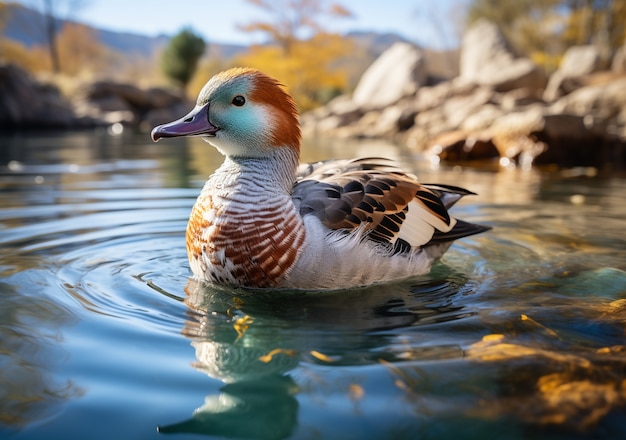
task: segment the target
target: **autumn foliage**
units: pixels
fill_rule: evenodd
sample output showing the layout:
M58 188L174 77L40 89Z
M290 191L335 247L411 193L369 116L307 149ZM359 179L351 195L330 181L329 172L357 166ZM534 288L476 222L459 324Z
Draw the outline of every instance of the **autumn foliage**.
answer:
M92 28L76 23L66 23L57 36L57 43L60 74L71 76L92 76L101 71L106 70L111 60L114 56L113 52L101 44L96 33ZM40 46L29 48L15 41L4 39L0 41L1 57L35 73L52 71L52 64L47 48Z
M592 44L600 48L605 61L610 59L619 47L626 42L626 0L530 0L505 2L498 0L472 0L468 12L468 22L472 22L480 18L486 18L497 24L507 37L519 51L532 58L549 71L557 67L563 53L571 46Z
M320 33L307 40L295 40L290 43L290 53L286 55L283 48L277 45L259 46L254 46L246 53L236 58L233 64L255 67L274 77L279 78L289 89L301 110L311 109L325 102L329 99L347 89L349 73L347 68L338 61L350 54L352 47L352 43L336 34Z
M264 40L263 44L253 45L244 53L230 60L211 59L201 65L190 86L190 93L198 92L210 76L225 68L236 66L254 67L280 80L288 89L301 111L307 110L321 105L333 97L348 90L355 75L355 65L347 60L359 52L353 41L327 29L334 19L344 19L351 16L350 12L338 4L328 4L323 0L246 0L260 10L260 19L239 26L242 32L260 34Z

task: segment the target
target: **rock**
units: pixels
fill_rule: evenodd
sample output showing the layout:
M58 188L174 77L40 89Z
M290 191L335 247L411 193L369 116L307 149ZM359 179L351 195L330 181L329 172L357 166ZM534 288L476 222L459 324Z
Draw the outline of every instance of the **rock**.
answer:
M520 88L504 93L503 93L496 97L494 97L496 102L500 104L502 110L511 111L523 107L535 104L543 104L542 100L534 93L530 90L525 88Z
M352 100L350 96L346 95L341 95L330 101L326 107L329 114L339 118L339 125L347 125L356 122L362 115L364 111L361 107Z
M189 112L190 109L188 103L180 103L172 105L153 109L145 113L139 124L140 129L148 132L152 130L155 126L170 122L179 118L183 115Z
M491 88L482 86L472 90L472 92L466 95L456 96L450 97L443 103L442 108L447 127L452 130L456 129L477 109L483 105L489 103L493 95L493 91Z
M398 42L385 51L363 74L355 89L353 96L353 103L364 109L379 109L395 103L404 97L415 94L419 87L425 84L427 80L427 75L424 56L418 48L408 43Z
M478 81L484 66L488 65L495 60L504 61L511 61L514 57L510 46L497 26L491 21L485 19L481 19L476 22L467 30L463 36L461 47L460 66L460 78L470 83Z
M470 161L498 158L498 151L489 136L477 134L471 134L462 130L458 130L445 133L432 140L428 154L437 156L440 160L444 160L449 162Z
M575 46L568 49L565 53L558 70L566 77L576 77L586 75L597 71L600 67L601 59L600 50L596 46L590 45L583 46Z
M544 107L540 105L536 105L525 109L506 113L494 121L490 129L495 135L506 134L519 134L528 135L533 132L542 130L544 126ZM510 155L506 154L505 155L510 157Z
M466 83L457 79L450 81L442 82L434 86L426 86L421 88L416 95L413 107L419 113L442 107L450 98L469 96L476 92L479 87L476 84Z
M497 105L491 104L486 104L477 108L464 118L459 128L467 132L479 132L488 128L499 118L504 114L503 109Z
M146 127L145 120L164 122L178 117L192 107L181 94L158 88L144 90L132 85L101 81L85 85L71 103L63 98L56 86L38 83L29 74L18 67L10 64L0 64L0 125L15 127L67 128L104 125L120 122L129 125ZM164 110L160 113L151 113L156 109ZM160 119L165 114L167 118Z
M616 52L613 58L611 66L611 70L616 73L626 73L626 42L621 48L619 48Z
M589 115L603 119L609 122L626 108L626 77L622 77L605 84L590 85L581 88L560 99L551 106L551 112L558 113L573 114L583 116Z
M499 92L504 92L522 88L531 90L538 95L544 90L547 82L546 76L542 69L540 68L529 59L525 58L521 58L510 61L510 64L499 65L495 63L484 67L483 72L483 76L479 79L478 84L490 86Z
M582 85L582 78L598 70L600 66L601 60L600 52L598 48L592 45L575 46L568 49L563 58L558 70L553 73L550 78L543 96L546 101L553 101L564 95L568 94Z
M436 107L426 111L418 113L415 119L415 127L421 129L425 129L429 132L434 133L439 133L451 129L447 123L445 115L442 107Z
M547 80L542 70L529 59L517 57L496 24L484 19L480 19L465 34L462 41L460 67L460 79L465 82L488 86L499 92L504 92L520 88L525 88L537 93L543 90Z
M507 164L517 162L521 164L524 168L531 166L535 158L540 154L545 151L546 145L538 141L532 134L541 131L544 127L544 110L542 106L538 105L523 110L505 114L493 122L489 132L493 143L497 149L501 158L508 158Z
M117 83L109 81L99 81L86 84L78 93L79 97L89 101L97 101L101 99L114 97L124 102L133 107L142 107L146 108L152 106L150 96L147 92L129 84Z
M75 108L79 114L85 114L92 110L94 114L99 114L112 111L132 111L133 107L120 97L115 95L104 95L102 96L96 97L89 100L75 100Z
M148 98L145 101L150 109L160 109L178 106L181 104L189 104L186 98L182 93L157 87L153 87L143 91L144 95ZM136 107L141 107L143 106L137 103ZM134 105L132 100L126 100Z
M438 160L458 161L500 158L500 165L527 168L535 163L600 167L607 164L616 168L626 166L626 75L617 71L599 71L599 57L592 47L577 48L569 52L561 67L562 80L559 85L559 93L568 93L549 104L542 99L546 78L529 59L516 57L499 31L492 23L481 21L464 36L460 77L434 85L416 83L404 64L404 83L396 83L383 75L395 73L393 63L399 56L395 55L382 64L383 56L375 63L386 68L372 66L368 71L377 81L364 77L359 85L362 89L352 97L344 96L335 99L325 106L301 116L304 133L340 137L381 137L428 154ZM383 87L393 89L393 94L383 96ZM362 91L370 81L381 89L368 85L368 94ZM613 64L621 62L617 55Z
M51 85L37 83L27 72L12 64L0 64L0 126L61 127L69 127L76 123L70 104L62 98L57 88Z
M77 115L89 117L103 124L120 123L147 128L147 120L152 121L156 120L166 122L162 117L166 115L175 116L173 120L188 111L191 106L182 95L160 88L141 89L133 85L108 81L99 81L87 84L80 89L73 101L75 111ZM182 111L182 113L176 114L171 110ZM163 110L156 113L155 110Z
M382 110L372 126L366 131L366 135L373 137L383 137L390 136L399 131L398 123L405 109L400 105L396 105L394 106L390 106Z
M534 134L537 139L548 147L533 161L538 164L544 164L555 163L567 167L585 165L602 166L603 157L606 153L607 144L603 140L601 121L579 115L565 114L548 114L544 115L544 126L542 130Z

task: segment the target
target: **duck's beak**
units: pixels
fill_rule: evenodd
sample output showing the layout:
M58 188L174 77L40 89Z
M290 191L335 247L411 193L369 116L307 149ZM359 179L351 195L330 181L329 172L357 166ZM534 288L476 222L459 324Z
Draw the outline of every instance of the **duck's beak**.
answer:
M151 133L152 140L156 142L161 138L187 136L196 136L200 135L209 136L214 136L219 129L209 122L208 113L209 105L208 103L202 106L197 106L189 113L183 117L175 121L155 127Z

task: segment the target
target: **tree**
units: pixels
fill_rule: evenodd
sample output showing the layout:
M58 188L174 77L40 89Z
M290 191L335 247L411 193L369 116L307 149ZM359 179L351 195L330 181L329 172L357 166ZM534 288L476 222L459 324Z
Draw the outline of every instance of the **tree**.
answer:
M496 23L517 49L550 67L554 60L564 53L567 48L573 45L594 44L600 48L606 61L613 56L616 50L626 41L626 0L524 0L504 2L499 0L474 0L470 6L467 19L470 23L479 18L486 18Z
M58 33L64 20L59 17L64 16L66 21L70 14L75 13L86 4L89 0L36 0L31 0L25 4L32 3L30 7L37 9L44 15L43 29L48 42L48 51L52 68L55 73L61 72L61 61L59 55L59 46L57 41ZM64 7L67 13L62 15L59 12Z
M562 0L523 0L504 2L497 0L473 0L468 12L468 21L471 23L481 18L485 18L497 24L506 37L519 50L529 54L536 50L546 43L548 38L547 31L551 34L554 32L550 18L552 13Z
M167 77L177 84L184 90L191 79L197 67L199 59L203 55L206 46L204 40L193 32L190 28L185 28L172 38L162 54L161 63L162 70Z
M569 7L569 13L567 17L565 30L563 34L563 39L566 45L596 44L603 51L604 58L612 57L617 49L626 42L626 0L564 0L565 5Z
M56 74L60 72L60 65L57 47L57 41L56 37L57 31L57 20L53 12L52 0L45 0L45 13L46 33L48 40L48 46L53 70Z
M305 38L324 31L324 28L321 23L324 18L342 17L343 18L352 16L351 12L339 4L333 4L327 7L323 0L280 0L276 1L264 0L247 0L247 2L262 9L269 16L267 21L256 21L239 27L246 32L260 32L266 35L270 41L281 47L285 54L289 55L294 42L301 38Z
M246 53L236 58L237 64L255 67L281 80L286 84L302 111L320 105L347 88L350 67L340 63L341 59L353 53L355 49L351 41L337 34L326 30L329 19L352 17L351 13L339 4L327 5L324 0L246 0L265 12L266 18L239 27L246 32L260 32L268 39L267 44L254 46Z
M60 62L61 72L70 75L76 75L84 71L100 71L105 70L107 62L106 55L107 50L100 42L92 29L84 25L76 23L67 22L58 34L56 38L58 46L58 58Z
M4 26L5 22L7 13L7 6L5 2L4 1L0 1L0 31Z

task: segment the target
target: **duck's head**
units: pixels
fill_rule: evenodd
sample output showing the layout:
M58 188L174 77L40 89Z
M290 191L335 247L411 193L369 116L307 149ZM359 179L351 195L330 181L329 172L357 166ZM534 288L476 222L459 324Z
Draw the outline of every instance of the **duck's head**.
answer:
M157 142L160 138L186 136L199 136L214 146L225 155L236 157L259 157L276 148L291 148L299 152L300 130L296 106L290 95L284 91L278 81L256 70L247 68L233 68L217 74L208 81L199 94L195 108L190 113L175 121L155 127L152 131L152 139Z

